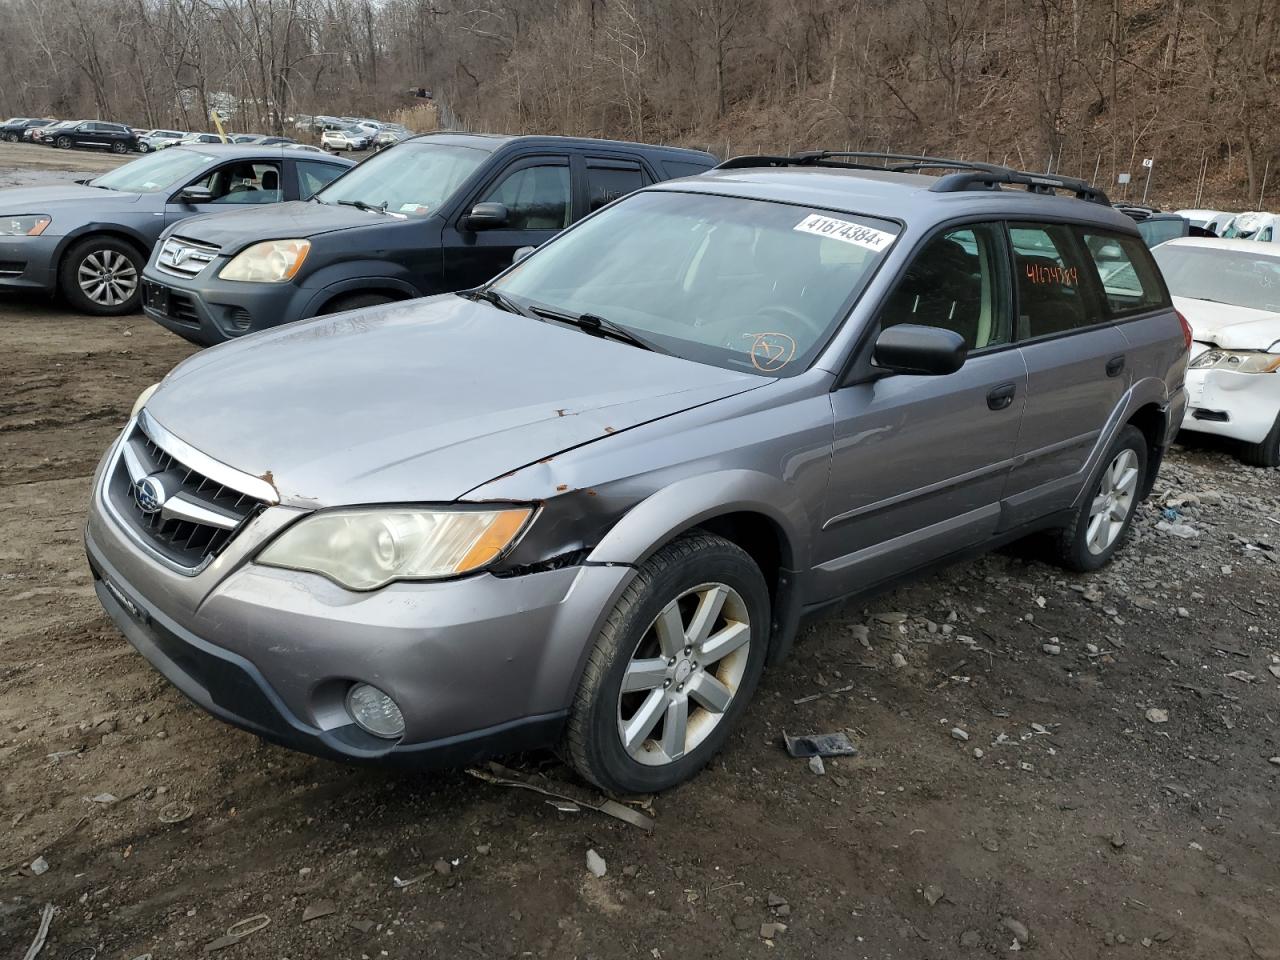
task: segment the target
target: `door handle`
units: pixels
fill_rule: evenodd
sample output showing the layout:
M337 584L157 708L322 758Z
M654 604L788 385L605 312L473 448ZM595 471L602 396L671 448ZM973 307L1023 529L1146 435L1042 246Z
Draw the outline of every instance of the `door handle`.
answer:
M1123 370L1125 365L1126 359L1124 355L1120 355L1110 359L1106 365L1106 373L1108 377L1117 377Z
M1016 391L1016 384L1008 383L993 388L987 395L987 404L990 410L996 411L1008 408L1012 404Z

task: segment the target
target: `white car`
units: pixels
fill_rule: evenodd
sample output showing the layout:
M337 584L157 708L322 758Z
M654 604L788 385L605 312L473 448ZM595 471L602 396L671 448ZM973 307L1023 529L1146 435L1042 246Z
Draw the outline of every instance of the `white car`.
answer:
M1214 434L1242 441L1241 460L1254 466L1280 467L1280 247L1249 240L1187 237L1170 241L1152 251L1169 287L1176 308L1190 324L1194 338L1186 383L1190 403L1182 424L1184 430Z
M160 129L155 129L139 136L138 143L138 150L144 153L165 148L176 144L188 136L188 132Z
M1206 228L1217 218L1223 215L1222 211L1203 209L1181 209L1174 212L1178 215L1188 220L1190 224L1197 227Z
M357 124L340 130L325 130L321 136L321 145L329 149L351 151L368 149L375 134Z
M1255 211L1240 214L1234 217L1230 225L1220 234L1223 238L1251 240L1257 242L1280 243L1280 216L1268 212Z

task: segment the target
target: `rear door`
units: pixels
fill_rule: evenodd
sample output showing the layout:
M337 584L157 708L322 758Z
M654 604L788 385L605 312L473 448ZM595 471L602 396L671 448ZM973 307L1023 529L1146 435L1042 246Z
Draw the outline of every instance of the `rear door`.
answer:
M586 204L580 215L589 214L619 198L655 181L638 159L585 155L581 159L585 188Z
M892 374L850 385L832 394L835 434L829 493L819 545L818 573L823 597L833 597L879 582L985 540L998 529L1000 501L1013 458L1027 396L1027 373L1021 353L1013 343L1013 311L1005 233L1000 223L974 223L942 228L917 254L882 307L878 329L901 323L939 326L962 334L972 352L960 370L947 376Z
M508 163L469 198L443 230L442 237L446 289L453 290L469 288L485 282L510 265L517 250L526 246L538 246L572 223L575 199L568 153L546 153L518 158ZM469 214L476 203L503 203L509 216L505 225L476 229L469 224Z
M99 131L99 124L95 122L85 122L77 126L72 133L72 140L78 146L99 146L104 139Z
M1097 270L1078 229L1065 223L1008 222L1016 301L1016 340L1028 372L1027 403L1013 467L1006 492L1007 510L1005 526L1012 527L1071 505L1083 482L1085 468L1108 423L1132 382L1128 341L1108 316Z

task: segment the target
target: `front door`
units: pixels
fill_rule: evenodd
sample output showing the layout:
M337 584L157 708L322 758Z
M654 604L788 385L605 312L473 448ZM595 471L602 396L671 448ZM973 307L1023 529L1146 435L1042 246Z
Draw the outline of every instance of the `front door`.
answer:
M1012 313L1008 257L1001 225L982 223L944 228L917 255L882 308L878 328L905 323L946 327L962 335L972 351L961 370L946 376L891 374L848 386L832 394L835 433L829 492L818 542L817 599L832 598L859 590L985 540L998 528L1001 496L1011 465L1027 395L1027 373L1021 354L1012 344Z
M278 160L259 159L235 161L223 164L185 185L183 189L193 186L207 188L212 194L210 202L190 203L178 199L181 190L175 192L166 204L165 213L166 226L201 213L212 213L235 209L240 206L277 203L285 198L285 182L282 176L282 162Z
M462 206L461 211L442 232L446 290L460 290L482 284L512 264L515 252L522 247L539 245L554 236L572 222L574 209L571 172L568 155L540 155L514 161ZM501 203L507 210L507 223L474 230L467 219L475 203Z

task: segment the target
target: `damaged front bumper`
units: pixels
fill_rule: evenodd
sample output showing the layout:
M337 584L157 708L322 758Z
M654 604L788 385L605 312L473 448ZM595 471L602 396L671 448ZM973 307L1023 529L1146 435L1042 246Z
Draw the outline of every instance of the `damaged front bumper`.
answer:
M1280 415L1280 373L1242 373L1221 369L1192 369L1187 370L1186 383L1189 405L1181 426L1184 430L1217 435L1249 443L1259 443L1266 437Z

